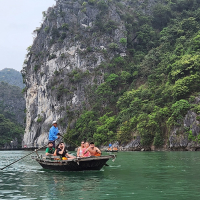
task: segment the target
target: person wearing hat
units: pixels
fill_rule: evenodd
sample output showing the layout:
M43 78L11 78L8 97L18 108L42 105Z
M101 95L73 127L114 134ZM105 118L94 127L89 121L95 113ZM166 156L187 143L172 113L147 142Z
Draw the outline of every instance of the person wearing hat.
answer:
M55 147L55 140L59 138L61 136L57 135L59 134L59 131L57 127L57 122L55 121L52 122L52 127L50 128L49 135L49 142L52 142L53 144L54 149Z

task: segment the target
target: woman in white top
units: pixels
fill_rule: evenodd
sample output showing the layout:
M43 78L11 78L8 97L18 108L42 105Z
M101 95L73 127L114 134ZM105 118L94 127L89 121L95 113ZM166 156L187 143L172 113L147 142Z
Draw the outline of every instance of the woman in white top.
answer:
M77 157L83 157L83 151L85 148L84 144L86 143L83 141L82 140L81 145L78 149L77 153Z

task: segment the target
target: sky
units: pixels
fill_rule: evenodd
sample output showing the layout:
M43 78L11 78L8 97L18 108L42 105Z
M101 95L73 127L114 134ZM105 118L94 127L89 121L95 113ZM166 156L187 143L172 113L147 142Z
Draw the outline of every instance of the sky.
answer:
M45 11L56 3L55 0L0 0L0 70L7 68L12 68L18 71L21 71L27 50L26 50L28 46L32 45L33 41L33 31L37 28L35 27L40 27L42 20L42 12Z

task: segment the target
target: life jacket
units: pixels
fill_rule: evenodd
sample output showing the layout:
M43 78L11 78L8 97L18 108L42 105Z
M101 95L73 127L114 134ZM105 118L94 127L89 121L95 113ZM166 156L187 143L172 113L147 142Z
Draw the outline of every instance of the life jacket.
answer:
M68 160L68 158L64 157L62 157L62 160Z
M101 154L96 152L95 155L96 156L101 156Z

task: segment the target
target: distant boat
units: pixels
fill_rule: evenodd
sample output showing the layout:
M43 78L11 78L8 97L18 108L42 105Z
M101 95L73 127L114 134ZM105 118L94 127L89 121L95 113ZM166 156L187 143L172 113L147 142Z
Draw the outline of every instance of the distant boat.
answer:
M110 159L115 159L116 157L116 155L109 155L105 156L95 156L79 158L76 158L72 160L55 160L60 158L51 157L51 158L48 157L40 158L38 157L34 159L45 169L55 170L60 171L76 171L95 170L100 170L104 165L108 165L105 163Z
M118 148L114 147L113 148L109 148L104 151L108 152L118 152Z

